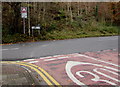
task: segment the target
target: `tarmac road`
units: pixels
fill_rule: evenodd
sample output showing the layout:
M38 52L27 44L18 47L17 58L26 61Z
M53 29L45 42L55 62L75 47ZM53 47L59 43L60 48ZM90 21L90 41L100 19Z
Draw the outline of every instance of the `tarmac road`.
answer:
M21 60L29 58L35 58L39 57L38 58L46 56L55 55L67 54L80 52L93 51L93 52L96 51L110 49L118 49L118 36L112 36L108 37L100 37L86 38L72 39L66 40L62 40L46 41L35 42L27 43L16 44L8 45L3 45L2 48L2 60L8 60L6 61L15 60Z

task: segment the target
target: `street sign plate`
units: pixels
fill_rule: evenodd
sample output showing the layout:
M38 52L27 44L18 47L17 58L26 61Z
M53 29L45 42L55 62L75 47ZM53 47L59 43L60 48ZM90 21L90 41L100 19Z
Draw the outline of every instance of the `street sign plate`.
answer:
M40 26L32 26L32 29L36 29L40 30L41 29Z
M21 17L23 18L27 18L27 7L21 7Z

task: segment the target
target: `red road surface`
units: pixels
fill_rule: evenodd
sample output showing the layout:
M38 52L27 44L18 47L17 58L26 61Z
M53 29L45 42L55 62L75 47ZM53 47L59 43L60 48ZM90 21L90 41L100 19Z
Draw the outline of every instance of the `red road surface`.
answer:
M39 58L40 59L25 60L25 61L36 65L44 69L45 70L54 78L62 85L119 85L120 80L119 82L118 78L119 74L117 73L119 72L118 67L119 67L118 64L118 54L117 50L113 49L115 50L107 50L95 52L76 53L72 54L64 55L59 55L47 57Z

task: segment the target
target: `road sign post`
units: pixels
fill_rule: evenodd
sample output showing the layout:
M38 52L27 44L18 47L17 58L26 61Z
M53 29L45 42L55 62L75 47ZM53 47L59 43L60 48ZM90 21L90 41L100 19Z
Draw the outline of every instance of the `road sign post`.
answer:
M36 25L38 26L32 26L32 37L33 35L33 30L38 30L39 35L40 33L40 29L41 29L40 25Z
M27 7L21 7L21 16L23 19L23 31L25 35L25 20L27 17Z
M25 33L25 18L23 18L23 25L24 35Z

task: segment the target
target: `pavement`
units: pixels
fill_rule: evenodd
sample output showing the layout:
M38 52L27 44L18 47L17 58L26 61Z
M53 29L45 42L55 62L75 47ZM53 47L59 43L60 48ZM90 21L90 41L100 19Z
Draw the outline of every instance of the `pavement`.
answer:
M26 67L18 65L19 64L8 64L4 63L3 65L2 63L2 74L1 72L0 77L2 77L2 81L0 85L2 85L2 87L14 87L12 86L16 87L20 86L25 87L23 86L27 87L25 86L30 87L35 87L37 85L43 85L43 86L47 84L40 78L42 77L39 77L37 73L30 69Z
M91 51L95 52L96 51L110 49L118 49L118 36L112 36L108 37L99 37L83 38L74 39L62 40L45 41L43 41L27 43L14 44L8 45L3 45L2 48L2 59L4 62L4 60L8 61L15 60L13 61L18 60L24 60L30 58L36 58L48 56L59 55L75 53L82 52Z
M84 86L84 87L88 86L92 87L93 86L102 87L100 86L109 87L116 87L120 86L119 74L120 72L120 66L118 58L118 50L116 49L110 49L106 50L93 52L91 51L87 52L83 52L70 54L56 55L52 56L42 57L35 59L30 59L19 61L2 61L3 64L9 63L11 64L15 64L23 66L22 68L25 67L24 69L28 69L29 68L35 72L38 73L40 79L41 76L41 80L50 86L54 86L55 85L59 87L66 87L64 86L77 87ZM27 84L29 81L28 79L28 82L26 81ZM19 71L19 70L20 69L16 70ZM23 77L25 77L24 75ZM30 83L32 83L31 81Z

